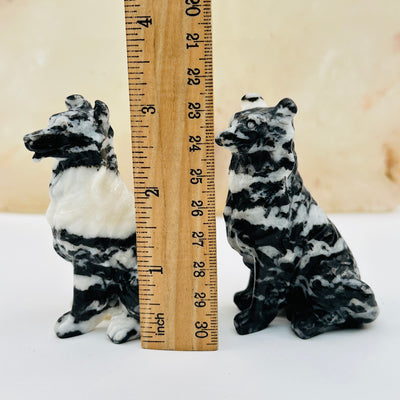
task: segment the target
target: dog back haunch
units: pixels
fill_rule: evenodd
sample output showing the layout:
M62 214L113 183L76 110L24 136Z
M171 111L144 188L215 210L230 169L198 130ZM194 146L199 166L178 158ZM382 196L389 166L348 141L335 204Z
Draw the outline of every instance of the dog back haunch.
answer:
M46 216L52 229L54 248L59 255L72 263L74 268L74 295L72 309L58 319L55 329L58 336L64 338L83 334L93 329L108 315L112 315L107 334L114 343L121 343L140 336L136 246L136 229L133 196L119 176L117 160L113 145L114 133L109 122L109 110L105 103L97 100L93 109L88 101L79 95L73 95L66 98L66 103L68 110L51 116L48 127L24 136L24 142L28 150L33 151L35 161L49 156L56 160L50 184L50 203Z
M229 128L216 136L216 143L229 149L232 155L229 171L229 190L224 214L228 239L231 246L242 255L244 263L250 270L250 279L247 288L235 295L234 300L241 311L235 318L235 326L238 333L245 334L264 329L276 316L280 307L285 309L293 330L300 338L308 338L333 329L357 326L374 320L378 314L378 308L372 291L368 285L361 281L358 269L352 253L336 228L317 204L305 187L297 169L297 158L294 148L294 133L293 118L298 108L291 99L283 99L274 107L267 107L260 96L252 94L242 97L244 110L232 116Z

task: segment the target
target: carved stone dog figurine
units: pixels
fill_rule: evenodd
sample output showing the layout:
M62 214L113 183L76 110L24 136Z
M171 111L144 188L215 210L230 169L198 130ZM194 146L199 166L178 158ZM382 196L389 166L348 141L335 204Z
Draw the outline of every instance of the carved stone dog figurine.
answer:
M266 328L275 317L280 308L284 308L293 330L301 338L305 339L333 329L352 327L373 321L378 316L378 308L372 291L368 285L361 281L356 263L351 252L338 231L306 189L297 170L297 160L294 148L294 136L293 117L297 111L295 103L289 99L283 99L274 107L267 107L262 98L254 93L242 97L244 110L233 115L229 128L216 136L216 143L229 149L233 153L229 169L229 190L224 214L228 239L231 246L240 253L246 266L251 269L248 288L235 294L234 301L241 311L235 318L235 326L238 334L246 334Z
M47 218L52 228L55 250L59 255L73 264L74 270L74 292L72 309L58 319L55 328L56 334L62 339L86 333L92 330L108 315L112 315L107 332L110 339L115 343L122 343L140 336L136 246L136 229L133 196L119 177L117 161L113 146L113 131L109 123L109 111L105 103L96 100L94 108L81 95L73 95L66 98L68 111L53 115L50 119L48 127L25 136L24 141L27 149L34 152L34 159L39 160L45 157L54 157L55 161L50 186L50 194L51 202L47 212Z

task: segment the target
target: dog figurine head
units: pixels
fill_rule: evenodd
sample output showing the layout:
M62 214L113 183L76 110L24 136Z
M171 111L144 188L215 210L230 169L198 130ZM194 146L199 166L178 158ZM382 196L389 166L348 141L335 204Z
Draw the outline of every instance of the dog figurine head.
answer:
M241 99L243 110L235 114L231 119L228 129L218 134L215 140L216 144L227 148L233 153L237 153L241 154L252 153L262 150L270 151L279 149L282 145L293 140L294 136L293 118L297 111L297 106L292 100L287 98L283 99L274 107L267 107L261 96L254 94L247 94Z
M81 95L76 94L67 97L65 101L68 110L51 116L47 128L33 132L24 136L24 141L26 148L34 153L33 159L38 161L46 157L52 157L60 160L79 156L81 153L93 151L99 152L106 139L113 136L112 130L109 123L109 111L107 105L101 101L97 100L94 107Z

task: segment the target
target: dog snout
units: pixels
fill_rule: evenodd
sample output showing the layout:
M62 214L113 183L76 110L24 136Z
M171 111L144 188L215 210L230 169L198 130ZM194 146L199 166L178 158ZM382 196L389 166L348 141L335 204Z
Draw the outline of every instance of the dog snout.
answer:
M215 139L215 143L219 146L222 146L223 145L223 141L220 135L218 135Z
M215 139L215 143L219 146L224 146L224 138L226 131L223 131L221 132L217 135Z
M42 130L38 130L38 131L33 132L25 135L23 138L25 146L28 150L33 151L32 146L35 140L35 138L39 136L42 132Z

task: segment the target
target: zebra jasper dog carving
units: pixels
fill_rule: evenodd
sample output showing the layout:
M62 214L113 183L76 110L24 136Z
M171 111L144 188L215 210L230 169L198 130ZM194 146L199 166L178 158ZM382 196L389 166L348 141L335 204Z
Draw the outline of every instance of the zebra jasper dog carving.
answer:
M244 264L250 269L250 279L246 289L235 294L234 301L241 311L233 320L238 334L246 334L264 329L270 324L282 307L285 311L294 332L301 338L306 339L330 330L349 327L356 327L374 320L378 314L378 308L371 288L361 280L356 263L350 250L336 228L317 204L305 187L297 170L297 160L294 148L294 135L293 118L297 111L295 103L289 99L283 99L274 107L267 107L260 95L248 94L242 98L243 111L236 113L231 120L229 128L216 136L216 143L229 149L233 153L229 169L229 189L224 215L228 240L231 246L242 255Z
M115 343L122 343L140 336L138 289L136 251L136 229L133 196L120 178L113 146L113 131L109 123L109 111L105 103L96 100L94 108L81 95L73 95L66 98L67 111L54 115L50 118L48 127L25 136L24 141L27 149L34 152L34 161L47 157L52 157L56 159L50 184L50 194L51 202L47 212L47 218L52 228L55 250L59 255L73 264L74 270L74 292L72 309L58 319L55 328L56 333L61 339L83 334L92 330L108 315L112 315L107 332L109 338Z

